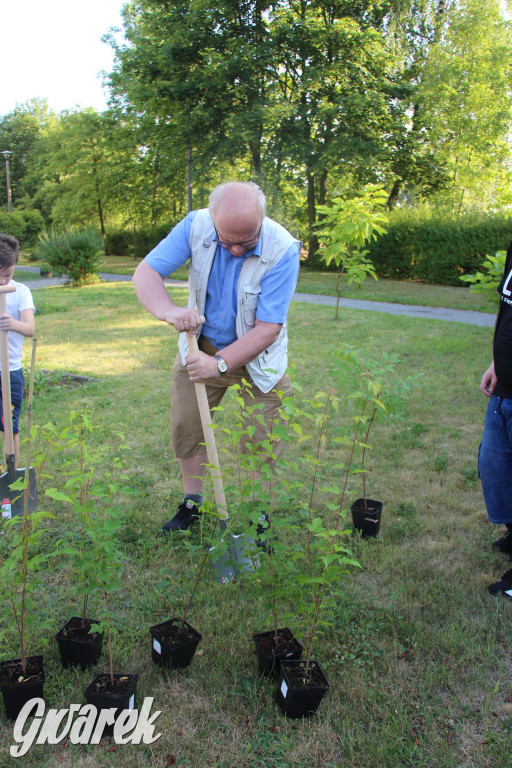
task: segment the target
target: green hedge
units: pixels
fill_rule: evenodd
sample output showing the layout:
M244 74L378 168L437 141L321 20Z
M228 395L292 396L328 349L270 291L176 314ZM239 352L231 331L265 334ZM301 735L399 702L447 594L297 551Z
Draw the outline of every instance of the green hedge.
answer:
M115 255L131 255L136 259L141 259L147 255L161 240L165 238L172 228L173 224L161 225L150 230L146 230L136 231L135 238L133 231L113 231L106 234L106 249L107 253Z
M487 254L493 254L499 250L506 250L512 238L512 218L504 215L486 216L467 216L457 221L438 218L409 210L398 210L391 213L389 230L368 246L369 255L380 277L401 280L420 280L428 283L461 286L460 275L473 273L479 269Z

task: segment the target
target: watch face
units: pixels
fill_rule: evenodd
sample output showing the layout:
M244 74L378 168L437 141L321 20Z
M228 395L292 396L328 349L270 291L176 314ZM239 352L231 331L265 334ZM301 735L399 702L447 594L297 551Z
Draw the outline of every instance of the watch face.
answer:
M227 370L227 365L225 361L219 356L215 356L217 361L217 366L220 373L225 373Z

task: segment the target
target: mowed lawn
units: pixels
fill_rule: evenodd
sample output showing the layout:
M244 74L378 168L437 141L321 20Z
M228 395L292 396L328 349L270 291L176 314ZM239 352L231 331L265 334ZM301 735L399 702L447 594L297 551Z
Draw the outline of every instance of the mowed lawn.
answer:
M440 286L417 282L367 278L363 285L348 285L346 278L341 281L341 298L346 298L416 305L452 308L486 312L497 312L497 301L482 294L471 293L468 285L461 282L461 286ZM300 272L296 292L320 295L336 296L336 273L310 270L302 266ZM132 275L139 261L129 256L106 255L103 261L101 272L123 275ZM177 279L187 281L187 270L184 266L172 276ZM28 280L33 279L25 273L23 277ZM21 280L21 271L17 274L17 279ZM29 264L22 259L20 263Z
M375 425L368 458L370 497L385 502L379 536L374 540L349 539L362 568L345 576L336 589L333 619L315 643L316 655L325 670L331 687L316 716L308 720L286 720L273 700L274 683L259 676L251 637L261 629L261 607L243 580L229 586L217 585L208 569L201 581L189 621L203 634L200 650L187 670L162 671L151 662L148 626L180 612L186 600L184 586L197 571L179 536L164 538L159 526L173 514L180 497L180 481L169 445L168 413L170 368L177 348L177 334L142 310L129 283L112 283L78 289L59 287L35 291L38 342L34 422L52 421L62 429L72 409L86 410L95 425L90 446L102 451L116 430L122 430L131 449L125 462L126 482L134 492L120 539L126 558L122 588L111 597L117 630L114 640L115 670L140 674L138 700L153 695L161 739L149 746L114 746L111 738L91 747L69 744L37 745L18 763L23 766L88 768L92 766L220 768L355 768L409 766L453 768L508 768L510 762L512 675L512 603L489 595L486 587L510 567L507 558L490 549L498 532L488 523L475 467L486 404L477 387L491 356L492 328L342 309L337 322L330 307L292 304L289 317L290 351L298 403L332 386L342 398L338 416L330 422L320 476L327 485L342 481L336 465L346 458L332 441L353 416L349 396L355 384L340 374L335 352L345 342L367 352L383 350L400 358L397 375L423 374L402 403L400 418ZM94 674L61 667L53 635L79 608L69 555L63 554L42 576L35 608L37 620L29 631L29 653L45 652L47 679L44 692L49 706L59 708L84 701L82 693ZM62 457L56 454L49 463L49 477L40 479L40 502L56 515L47 525L48 543L67 537L74 523L65 504L44 501L44 487L66 482ZM12 724L0 723L0 766L11 764ZM65 371L100 379L77 388L62 384L57 373ZM16 655L15 633L3 622L2 659ZM288 446L291 458L313 450L313 442ZM234 452L225 446L220 462L230 467ZM360 475L349 481L353 497L360 495ZM223 417L228 425L235 403L229 399ZM186 301L184 289L170 289L177 301ZM90 611L101 615L101 604L94 597ZM105 653L97 670L107 670ZM30 342L26 342L25 359L29 360ZM201 544L195 531L191 541Z

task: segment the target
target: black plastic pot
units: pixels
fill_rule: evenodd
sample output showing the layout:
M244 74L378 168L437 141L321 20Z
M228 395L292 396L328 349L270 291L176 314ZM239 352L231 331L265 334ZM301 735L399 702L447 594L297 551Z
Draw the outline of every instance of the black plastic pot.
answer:
M9 660L0 663L0 689L2 693L6 716L11 719L16 719L23 706L33 698L43 698L43 690L45 679L44 660L42 655L27 657L27 679L21 682L10 682L10 678L17 680L21 674L21 659Z
M380 527L381 513L383 506L382 502L370 499L366 499L366 508L364 498L359 498L351 506L351 510L354 530L359 531L363 538L377 536Z
M267 676L276 675L279 670L279 662L282 660L297 660L301 658L303 647L288 628L277 629L280 644L275 649L274 640L275 632L272 630L254 634L253 639L255 644L259 668L262 673Z
M150 631L152 643L151 648L152 658L155 663L160 665L178 667L187 667L191 662L195 654L198 645L202 637L187 621L183 622L186 637L174 637L179 631L182 621L176 617L165 622L150 627Z
M82 621L80 617L72 617L55 636L58 644L62 663L64 667L79 665L82 670L94 665L98 660L101 654L103 639L103 632L88 633L89 627L100 622L93 619L86 619L84 630L81 626ZM80 637L75 637L78 632Z
M114 674L114 679L117 684L124 683L122 692L118 690L118 686L111 687L109 674L98 674L84 691L85 698L88 704L94 705L98 711L105 709L115 708L114 718L116 720L124 710L130 710L136 708L136 692L138 679L138 675L134 674ZM105 726L104 731L105 735L112 735L114 728L115 722Z
M306 682L303 677L306 662L303 660L281 661L276 694L276 700L283 714L290 718L299 718L315 714L322 699L329 688L327 680L317 661L311 659L310 666L310 676Z

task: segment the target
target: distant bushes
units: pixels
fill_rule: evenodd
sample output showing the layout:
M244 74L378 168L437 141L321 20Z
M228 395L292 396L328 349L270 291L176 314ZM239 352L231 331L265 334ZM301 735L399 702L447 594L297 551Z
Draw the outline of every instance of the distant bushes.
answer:
M141 259L147 255L158 243L168 235L173 226L173 223L166 225L161 225L148 230L134 231L114 231L107 233L106 240L106 249L107 253L115 255L130 255L137 259Z
M37 259L46 263L54 270L61 273L65 273L69 280L78 284L82 284L96 278L96 274L101 265L104 252L104 241L102 236L94 231L75 228L71 228L60 234L52 232L41 235L35 253Z
M401 280L420 280L431 284L460 285L461 275L474 273L480 268L486 256L500 250L506 250L512 238L512 218L504 215L486 216L466 216L457 221L442 218L409 209L393 210L387 232L368 245L368 257L373 263L379 277Z
M38 235L44 228L44 220L41 212L37 210L21 209L16 209L12 212L0 211L0 232L11 235L19 241L21 246L31 246L36 243Z

